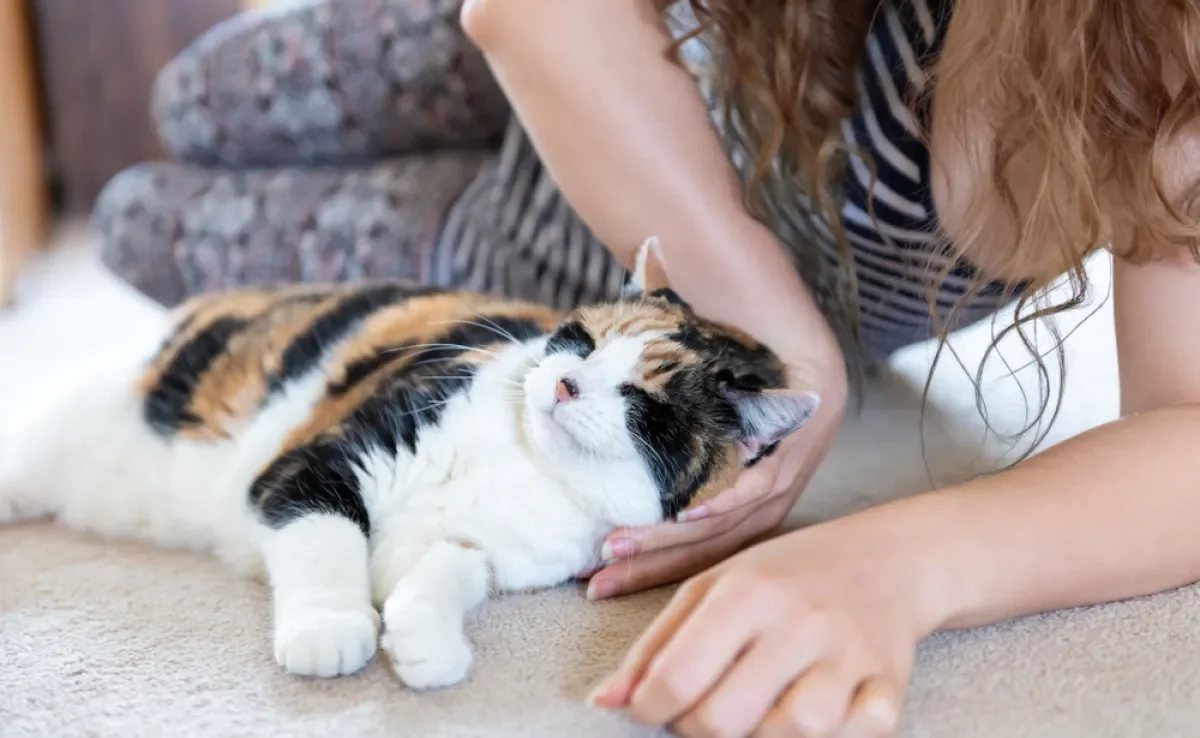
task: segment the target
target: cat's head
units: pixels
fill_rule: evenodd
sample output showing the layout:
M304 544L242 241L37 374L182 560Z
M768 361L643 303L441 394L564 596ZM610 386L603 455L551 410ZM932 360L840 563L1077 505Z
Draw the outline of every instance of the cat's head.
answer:
M646 524L673 517L697 501L731 486L739 471L773 451L778 442L803 426L818 408L818 396L801 388L787 388L784 367L774 352L737 329L699 317L665 282L653 239L642 246L628 287L620 301L581 308L569 315L546 341L544 354L524 379L526 433L536 453L552 463L571 486L587 490L606 518L618 525Z

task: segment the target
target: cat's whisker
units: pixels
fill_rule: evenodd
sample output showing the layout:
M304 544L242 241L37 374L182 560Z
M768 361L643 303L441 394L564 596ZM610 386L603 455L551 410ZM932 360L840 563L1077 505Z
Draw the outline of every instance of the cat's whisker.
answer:
M500 358L499 354L482 347L448 343L432 343L430 344L417 344L399 347L381 352L385 354L409 351L417 351L416 357L437 350L456 351L461 351L465 353L477 352L482 353L496 359Z
M466 325L485 329L515 345L522 345L522 342L514 336L511 332L506 330L489 318L479 313L475 313L476 317L483 322L471 320L458 319L442 321L438 321L433 325L448 325L452 324L461 325Z
M669 470L670 468L660 453L652 446L637 432L632 427L629 430L630 437L638 444L652 455L663 470Z
M419 375L420 379L437 380L444 380L448 381L453 380L466 380L470 378L470 374L458 375L428 375L422 374Z
M442 365L453 361L457 359L457 357L444 357L442 358L431 358L415 362L410 362L406 368L413 369L424 366Z
M476 317L486 322L486 326L498 334L506 338L515 345L522 345L522 341L512 334L512 332L504 328L487 316L476 313Z

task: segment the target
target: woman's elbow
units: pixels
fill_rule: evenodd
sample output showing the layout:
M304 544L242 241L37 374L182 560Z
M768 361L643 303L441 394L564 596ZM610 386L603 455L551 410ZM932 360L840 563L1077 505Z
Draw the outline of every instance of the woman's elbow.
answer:
M510 41L524 27L543 22L548 15L548 3L555 0L465 0L460 10L460 23L466 36L482 50L487 53Z
M460 9L460 23L466 36L474 43L482 49L486 50L495 40L497 33L497 15L504 11L496 7L503 4L504 0L465 0Z
M560 0L465 0L460 11L460 23L467 37L487 54L508 47L518 48L551 35L576 36L589 33L589 26L598 18L620 17L620 12L625 9L643 13L646 0L571 0L567 3Z

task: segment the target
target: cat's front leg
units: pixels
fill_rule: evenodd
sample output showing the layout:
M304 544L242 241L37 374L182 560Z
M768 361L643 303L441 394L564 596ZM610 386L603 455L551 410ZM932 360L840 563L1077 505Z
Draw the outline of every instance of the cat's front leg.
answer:
M355 523L341 515L320 513L303 515L270 532L264 546L265 559L273 593L275 658L288 672L301 675L324 677L352 674L366 665L377 650L379 617L370 600L367 539Z
M444 540L433 542L414 562L393 588L383 607L384 633L381 642L390 657L393 669L404 683L414 689L427 689L454 685L466 678L472 665L472 650L464 630L465 618L468 612L486 598L490 587L490 570L485 554L480 550L461 544Z
M377 650L379 618L371 600L368 538L369 520L360 492L360 483L345 454L333 447L314 444L282 455L253 483L249 500L268 529L263 545L265 562L273 592L276 661L291 673L327 677L354 673L366 665Z

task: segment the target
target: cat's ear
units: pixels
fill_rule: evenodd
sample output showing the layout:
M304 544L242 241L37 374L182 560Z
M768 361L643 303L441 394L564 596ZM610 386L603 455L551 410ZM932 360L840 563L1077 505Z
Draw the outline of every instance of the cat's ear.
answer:
M754 461L771 450L781 441L804 426L817 411L820 405L820 397L813 392L781 389L753 391L735 390L727 391L727 396L736 409L741 425L738 446L745 463Z
M669 288L662 257L661 248L657 237L650 237L639 246L635 256L635 263L624 291L625 296L640 296Z
M634 267L623 293L623 297L632 298L648 296L662 299L689 310L690 306L670 287L666 274L660 245L657 237L651 237L642 243L636 254Z

